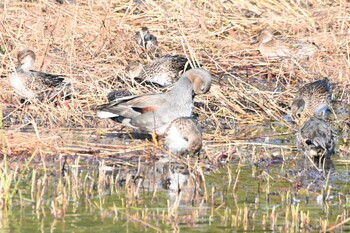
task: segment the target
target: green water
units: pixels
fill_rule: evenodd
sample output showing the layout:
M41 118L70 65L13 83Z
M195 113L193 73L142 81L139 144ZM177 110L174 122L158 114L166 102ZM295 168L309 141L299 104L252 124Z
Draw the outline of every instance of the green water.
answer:
M61 137L65 139L62 147L68 153L64 154L36 155L31 162L29 157L14 156L3 159L0 165L1 187L0 232L206 232L300 232L325 231L349 217L348 209L350 201L349 170L346 152L339 151L332 159L334 167L330 174L318 171L307 165L307 161L294 149L294 135L277 135L284 130L274 125L275 136L258 136L271 134L270 125L261 130L254 127L243 127L239 135L252 136L252 140L233 142L225 142L205 141L204 154L212 158L190 158L174 159L145 139L133 139L125 137L131 135L107 134L103 131L100 136L94 129L90 131L61 131ZM345 232L350 230L349 223L345 223L336 228L337 232ZM52 134L40 130L43 141ZM338 138L338 148L346 147L342 138ZM36 136L33 130L23 130L25 134ZM7 196L8 205L4 205Z
M164 231L200 232L265 231L320 231L322 222L328 222L328 226L334 225L342 214L346 217L349 204L349 185L348 168L335 157L335 169L326 187L326 179L319 173L297 171L295 159L275 164L268 160L253 164L248 161L242 164L236 159L221 167L211 166L207 171L203 170L204 178L195 170L189 171L181 164L170 162L144 162L139 166L127 168L115 168L79 161L80 166L73 166L77 159L68 160L64 176L58 165L45 170L37 165L26 171L19 184L18 190L12 199L9 208L0 211L1 232L136 232L145 231L149 232ZM300 216L307 213L309 222L301 225ZM293 222L292 211L299 217L298 222ZM323 201L322 195L326 196L329 190L329 200ZM344 225L343 230L350 230L349 225Z

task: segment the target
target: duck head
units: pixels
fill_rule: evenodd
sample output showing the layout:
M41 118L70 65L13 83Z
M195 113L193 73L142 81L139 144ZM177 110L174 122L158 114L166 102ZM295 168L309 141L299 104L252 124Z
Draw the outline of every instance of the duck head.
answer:
M187 71L182 75L186 77L193 83L193 94L195 95L199 94L203 94L207 93L210 89L212 80L212 76L211 75L208 71L205 70L200 68L195 68L197 69L192 69Z
M18 62L18 68L22 69L24 72L28 72L32 67L35 61L35 54L32 50L26 49L21 51L20 51L17 56Z
M292 114L299 114L303 112L305 107L305 101L302 99L295 99L292 104L291 106L291 110Z

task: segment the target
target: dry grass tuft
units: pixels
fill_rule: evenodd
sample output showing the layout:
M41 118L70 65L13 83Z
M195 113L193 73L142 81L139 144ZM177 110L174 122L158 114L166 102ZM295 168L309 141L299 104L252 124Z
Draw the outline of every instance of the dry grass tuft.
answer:
M237 124L260 124L266 120L279 121L284 125L289 125L282 117L288 113L288 107L293 94L301 84L326 76L336 85L334 98L349 105L350 74L349 69L349 7L346 1L331 2L311 0L306 2L296 1L183 1L79 1L75 4L59 4L52 0L22 1L13 1L5 0L0 6L0 58L1 62L0 73L0 97L4 108L14 108L12 115L20 115L18 123L23 123L23 116L35 119L36 124L50 128L63 127L89 128L94 127L110 127L113 123L94 117L94 110L98 104L106 103L106 94L113 89L125 88L137 93L161 92L162 90L152 87L139 85L126 76L125 67L132 61L148 62L152 57L140 48L131 38L144 25L158 38L160 54L182 54L199 63L216 77L210 93L196 98L201 104L195 110L201 123L215 130L207 138L217 135L224 138L220 132L226 125ZM37 59L33 69L64 75L74 84L75 94L69 106L51 104L47 105L32 105L30 109L24 110L19 109L19 100L10 86L8 80L8 75L15 68L17 52L26 47L36 51ZM286 37L296 38L316 44L322 49L316 56L304 61L269 61L261 57L257 50L257 45L251 45L251 39L266 27Z

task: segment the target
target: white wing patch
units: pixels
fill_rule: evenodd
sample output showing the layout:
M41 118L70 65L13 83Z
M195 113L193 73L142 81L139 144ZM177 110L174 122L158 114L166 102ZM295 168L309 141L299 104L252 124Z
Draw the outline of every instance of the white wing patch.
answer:
M96 112L96 115L100 118L107 118L118 117L119 115L106 111L102 111L100 110Z

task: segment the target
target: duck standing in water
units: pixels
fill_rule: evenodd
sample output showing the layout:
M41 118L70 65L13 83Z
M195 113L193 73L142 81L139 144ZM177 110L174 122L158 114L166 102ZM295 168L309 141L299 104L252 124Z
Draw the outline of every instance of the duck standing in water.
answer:
M166 86L175 83L179 79L181 71L185 71L191 68L188 62L187 58L177 55L165 55L144 66L138 63L132 63L128 66L126 71L129 73L129 78L135 78L148 82L155 83L162 86Z
M71 84L65 81L63 77L58 75L49 74L37 71L30 70L35 62L35 53L31 50L26 49L19 52L18 55L18 65L15 70L10 76L10 82L12 86L18 95L22 98L31 100L36 101L52 100L56 97L60 97L64 99L70 98L72 89Z
M328 108L330 104L331 100L331 89L330 84L328 78L324 78L323 80L319 80L311 83L309 83L300 88L291 106L291 111L294 116L299 114L304 116L302 117L310 117L315 115L324 114Z
M129 96L114 100L97 108L97 116L101 118L107 118L118 117L120 122L124 125L145 131L152 132L158 135L163 135L166 129L170 124L174 120L181 117L189 117L192 115L193 107L193 99L195 95L207 93L210 89L212 78L210 73L203 69L198 68L186 71L174 85L172 89L166 93Z
M261 55L269 59L281 59L286 58L301 59L310 57L318 51L318 47L316 45L300 41L294 40L279 40L275 38L273 33L269 30L265 29L260 34L256 42L259 42L259 50Z
M298 149L306 156L313 159L314 162L320 162L326 159L330 159L335 152L336 141L335 140L336 136L329 122L313 117L312 117L302 125L296 134L296 138L297 144Z
M164 134L164 145L165 149L170 151L175 154L182 155L187 153L194 154L199 154L200 150L202 146L202 133L198 128L195 122L192 118L188 117L182 117L176 119L169 125Z

